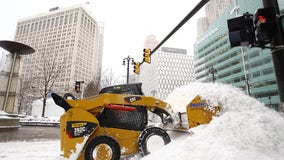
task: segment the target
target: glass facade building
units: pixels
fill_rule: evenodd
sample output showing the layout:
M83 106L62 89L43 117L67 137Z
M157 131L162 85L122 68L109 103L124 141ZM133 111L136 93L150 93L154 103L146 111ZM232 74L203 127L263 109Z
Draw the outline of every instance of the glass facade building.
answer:
M243 89L247 93L264 103L271 106L278 108L279 98L275 74L272 60L271 51L268 49L241 47L235 47L231 48L228 35L227 20L241 15L246 12L253 14L258 8L263 8L262 1L260 0L251 1L243 0L235 0L233 4L229 5L227 9L220 16L214 23L209 26L208 30L201 35L194 45L195 76L197 81L207 82L211 82L213 77L209 72L209 68L213 66L217 72L215 76L216 78L216 82L229 84ZM284 1L278 3L281 10L284 6Z

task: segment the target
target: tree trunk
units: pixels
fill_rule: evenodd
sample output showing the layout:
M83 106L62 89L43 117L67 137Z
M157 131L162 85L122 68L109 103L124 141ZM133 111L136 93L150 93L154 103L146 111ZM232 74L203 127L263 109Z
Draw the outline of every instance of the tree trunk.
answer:
M46 116L45 115L46 101L46 97L44 97L43 100L43 104L42 117Z
M46 102L47 96L47 87L45 86L43 100L43 104L42 117L46 116L45 115Z

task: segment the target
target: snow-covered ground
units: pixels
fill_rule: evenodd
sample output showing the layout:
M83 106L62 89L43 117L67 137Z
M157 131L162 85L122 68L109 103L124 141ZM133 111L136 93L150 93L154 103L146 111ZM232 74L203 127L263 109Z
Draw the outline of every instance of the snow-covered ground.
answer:
M242 91L229 85L198 83L196 82L175 90L166 101L171 104L175 111L184 111L185 107L194 96L198 94L214 105L222 105L220 116L214 118L209 124L196 127L192 129L195 134L174 138L172 142L166 146L141 159L146 160L154 160L158 159L169 160L188 160L250 160L254 159L263 160L284 160L284 116L282 112L277 112L270 108L266 107L255 99L244 95ZM45 160L56 160L60 159L60 143L58 139L51 141L15 142L0 143L0 159L4 159L11 160L15 159L28 160L38 159ZM141 158L134 157L133 160Z
M48 140L50 141L42 140L34 140L36 141L24 142L12 142L0 143L0 159L3 160L60 160L60 141L58 140Z

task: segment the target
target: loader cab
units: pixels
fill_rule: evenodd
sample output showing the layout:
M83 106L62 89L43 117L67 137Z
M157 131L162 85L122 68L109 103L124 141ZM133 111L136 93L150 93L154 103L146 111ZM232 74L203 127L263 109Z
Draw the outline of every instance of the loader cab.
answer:
M107 106L99 116L98 119L102 127L106 127L124 129L128 130L141 131L145 128L148 122L148 120L147 111L145 107L135 106L124 106L122 107L118 105L110 105L112 106Z
M131 84L125 84L112 86L104 88L98 93L100 94L107 93L118 94L122 94L139 95L144 95L144 93L142 91L142 83L135 83Z
M98 119L102 127L107 127L124 129L129 130L142 131L146 126L148 121L147 112L146 108L141 106L136 106L130 105L132 106L109 105L104 108L103 112L99 115ZM145 95L142 91L142 83L135 83L131 84L125 84L112 86L104 88L98 93L100 94L108 93L117 94L140 95Z

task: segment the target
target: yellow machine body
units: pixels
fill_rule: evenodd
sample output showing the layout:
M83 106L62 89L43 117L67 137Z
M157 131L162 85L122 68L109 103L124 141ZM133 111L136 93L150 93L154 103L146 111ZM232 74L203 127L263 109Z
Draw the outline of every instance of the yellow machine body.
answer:
M104 135L111 137L116 140L121 148L121 156L129 155L138 153L138 147L137 140L142 131L131 130L115 128L101 127L97 117L104 109L111 105L113 106L118 105L121 107L125 107L126 109L133 106L147 108L145 109L153 112L158 109L158 110L162 110L165 114L169 115L173 112L170 106L166 103L160 100L156 99L152 97L120 94L113 94L105 93L97 96L86 98L88 99L69 100L67 99L66 101L72 108L68 110L61 116L60 123L60 127L61 149L63 152L63 158L70 158L70 156L78 155L79 157L76 159L84 159L84 149L89 140L97 136ZM88 132L89 136L87 137L72 137L67 131L71 127L73 132L78 131L78 135L86 129L86 123L91 123L96 125L92 130L92 132Z
M61 150L64 158L69 158L83 160L85 159L85 151L89 149L87 147L96 137L105 136L110 137L117 142L120 148L120 155L123 156L138 154L141 148L141 143L139 148L138 140L143 138L145 133L143 133L143 125L146 127L148 119L147 112L150 111L160 116L164 124L170 123L174 120L172 117L173 111L170 105L158 99L141 95L116 94L108 93L104 93L89 98L72 100L66 99L64 100L53 95L52 95L57 105L62 106L67 111L60 117L60 128ZM213 109L209 110L206 101L201 99L200 96L196 96L186 107L189 129L201 124L205 124L210 122L212 118L220 109L218 106ZM123 121L127 126L128 122L141 120L142 128L135 129L131 129L123 127L109 127L105 121L117 117ZM116 115L115 111L112 116L103 116L107 109L112 110L112 109L121 111L121 115ZM140 117L133 117L130 115L141 111ZM123 114L128 116L133 119L126 119ZM142 118L144 113L146 117ZM107 154L107 148L104 152ZM129 124L130 128L133 124ZM104 160L108 158L100 158Z

